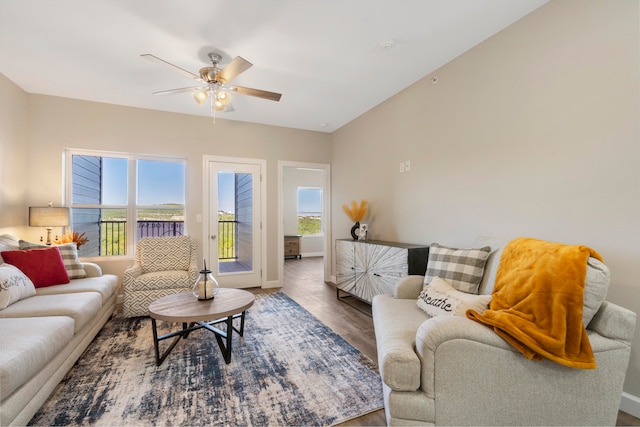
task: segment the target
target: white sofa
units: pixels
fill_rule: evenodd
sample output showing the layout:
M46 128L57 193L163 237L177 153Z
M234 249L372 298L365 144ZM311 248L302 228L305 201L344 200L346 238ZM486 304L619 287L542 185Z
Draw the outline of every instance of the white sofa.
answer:
M113 313L116 306L118 280L116 275L102 274L100 267L92 263L83 263L87 277L70 280L68 284L36 288L36 295L17 301L0 311L0 425L26 425L81 355ZM4 234L0 242L0 251L18 250L18 240Z
M597 305L582 311L595 313L587 326L587 332L597 364L597 369L587 370L569 368L547 360L536 362L527 359L491 329L466 317L452 316L431 317L417 307L416 300L423 287L423 276L410 276L398 282L394 295L376 295L372 303L373 317L377 346L379 368L383 385L387 425L615 425L636 321L636 313L603 300L607 289L595 291L603 298ZM502 247L494 243L480 285L480 294L491 294ZM585 305L591 278L588 270L585 291ZM608 286L608 268L604 276Z

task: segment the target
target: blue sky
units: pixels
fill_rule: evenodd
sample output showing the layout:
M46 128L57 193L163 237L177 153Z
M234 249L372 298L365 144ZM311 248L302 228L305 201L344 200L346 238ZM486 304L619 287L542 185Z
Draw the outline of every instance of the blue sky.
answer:
M157 205L171 203L184 204L185 174L185 163L138 160L138 205ZM112 205L127 205L127 159L103 157L103 204ZM219 209L228 212L233 212L235 203L234 196L234 173L222 173L218 175L219 197ZM317 212L322 210L322 198L318 191L301 188L298 192L299 199L299 207L302 212Z
M322 191L316 188L306 188L300 187L298 190L298 206L299 212L303 213L307 212L312 213L322 212Z
M184 193L185 184L184 177L184 163L140 160L138 164L138 205L155 205L171 203L185 204ZM103 204L127 205L127 159L103 157Z

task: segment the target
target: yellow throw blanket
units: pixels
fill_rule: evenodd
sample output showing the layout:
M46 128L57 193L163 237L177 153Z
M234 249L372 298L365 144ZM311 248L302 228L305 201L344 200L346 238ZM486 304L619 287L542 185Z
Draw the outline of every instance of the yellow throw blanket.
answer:
M601 257L596 251L584 246L556 244L529 238L519 238L510 242L504 249L499 264L490 308L482 314L469 309L466 314L469 318L493 328L495 332L521 352L526 358L540 361L543 357L569 367L583 369L596 369L596 363L582 318L583 299L588 257L592 256L602 261Z

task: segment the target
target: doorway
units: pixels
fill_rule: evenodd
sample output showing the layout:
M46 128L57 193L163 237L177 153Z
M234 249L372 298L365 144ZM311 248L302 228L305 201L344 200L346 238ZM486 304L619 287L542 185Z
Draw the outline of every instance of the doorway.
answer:
M299 234L300 230L296 228L296 221L290 221L291 215L296 216L296 212L292 212L300 209L297 204L296 199L297 189L301 187L311 187L322 191L322 234L311 237L301 237L301 256L323 256L323 275L326 282L331 281L330 258L331 252L331 217L330 202L331 198L330 189L330 165L313 163L278 161L279 189L278 236L279 277L284 281L284 235ZM320 177L311 183L299 177L304 176L306 172ZM314 245L307 245L313 241Z
M206 216L205 237L203 241L208 242L203 249L209 266L221 287L240 288L261 287L264 258L263 242L264 240L262 222L264 208L263 203L264 185L261 178L264 167L264 161L252 159L234 159L209 157L206 161L208 179L206 193L208 212Z

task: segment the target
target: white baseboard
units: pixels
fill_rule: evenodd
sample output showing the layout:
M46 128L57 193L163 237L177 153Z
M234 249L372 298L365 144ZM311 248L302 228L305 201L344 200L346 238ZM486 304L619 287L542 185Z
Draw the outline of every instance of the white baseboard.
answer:
M634 395L628 394L630 393L623 392L620 406L620 410L629 414L637 418L640 418L640 398Z
M282 285L281 281L277 280L272 280L274 281L267 281L262 287L263 289L276 288L282 287Z
M301 256L304 257L323 257L324 255L324 253L322 252L310 252L306 253L302 253Z

